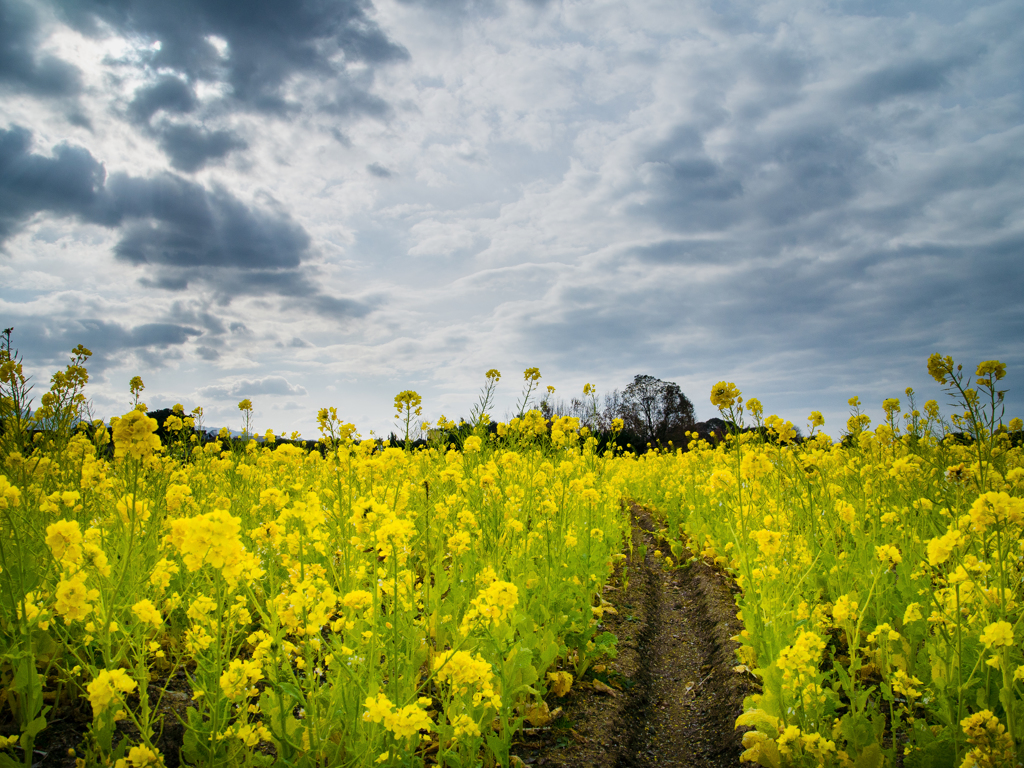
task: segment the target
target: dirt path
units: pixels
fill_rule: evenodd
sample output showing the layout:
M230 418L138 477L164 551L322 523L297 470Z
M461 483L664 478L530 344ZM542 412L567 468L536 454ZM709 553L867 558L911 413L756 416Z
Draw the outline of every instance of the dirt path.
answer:
M666 572L655 550L669 551L667 545L659 541L649 514L634 506L633 552L628 585L614 584L604 592L619 614L605 616L605 627L618 637L618 658L596 677L609 684L608 689L590 682L578 683L561 703L566 716L548 728L529 730L513 753L526 765L613 768L657 766L706 766L714 768L739 765L740 735L732 726L742 710L743 697L751 692L746 678L734 672L736 643L730 639L741 630L732 594L723 576L700 561L680 570Z

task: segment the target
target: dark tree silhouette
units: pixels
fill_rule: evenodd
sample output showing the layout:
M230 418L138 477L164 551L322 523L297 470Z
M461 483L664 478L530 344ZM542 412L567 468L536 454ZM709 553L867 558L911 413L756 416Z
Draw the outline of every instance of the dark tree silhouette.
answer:
M665 444L671 441L677 445L684 444L683 433L695 423L693 404L675 382L666 382L649 375L637 375L632 382L620 392L616 391L606 398L606 418L622 418L627 432L631 433L637 446Z

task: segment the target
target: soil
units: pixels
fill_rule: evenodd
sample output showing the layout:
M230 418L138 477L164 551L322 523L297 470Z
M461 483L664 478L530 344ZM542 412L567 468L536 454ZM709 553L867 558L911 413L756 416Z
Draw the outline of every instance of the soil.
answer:
M577 681L564 699L550 698L549 707L561 706L565 716L545 728L527 729L513 751L515 765L610 768L635 768L651 766L733 768L739 765L742 733L734 728L735 719L741 714L744 697L756 690L750 677L732 670L736 666L734 638L741 630L730 580L698 558L682 568L668 570L655 550L669 553L669 545L657 535L649 512L633 506L633 554L624 572L605 591L605 599L615 607L617 615L604 614L604 628L618 636L618 656L604 669Z

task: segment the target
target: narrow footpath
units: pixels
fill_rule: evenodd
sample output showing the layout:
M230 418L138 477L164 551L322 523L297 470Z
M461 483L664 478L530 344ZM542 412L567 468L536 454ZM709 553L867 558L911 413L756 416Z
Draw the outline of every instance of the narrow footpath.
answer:
M575 685L567 697L559 701L565 716L547 728L530 729L513 752L522 765L609 768L683 767L734 768L740 764L741 734L733 728L745 696L753 692L749 678L734 671L736 642L731 639L741 631L733 595L726 577L699 560L679 570L667 571L656 551L668 552L668 545L659 540L649 512L633 506L633 556L628 565L628 584L620 577L605 590L605 599L615 607L617 615L605 614L604 628L618 636L618 656L597 679Z

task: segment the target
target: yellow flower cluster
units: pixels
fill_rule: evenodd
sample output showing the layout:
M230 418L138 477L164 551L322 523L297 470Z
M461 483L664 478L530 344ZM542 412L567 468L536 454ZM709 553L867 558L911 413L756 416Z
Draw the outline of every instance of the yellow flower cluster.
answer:
M1012 625L1006 621L997 621L986 626L982 632L979 639L986 648L990 649L996 647L1005 646L1009 647L1014 645L1014 634Z
M964 718L960 724L972 748L965 756L959 768L982 768L1006 766L1014 766L1017 762L1013 739L1006 731L1005 727L991 711L986 709Z
M179 551L188 570L195 571L207 565L222 571L227 579L234 582L248 570L256 570L239 537L241 520L232 516L223 508L208 513L189 518L178 518L172 521L168 541Z
M721 381L713 386L711 392L711 403L720 410L726 410L732 407L736 402L740 396L740 392L734 383Z
M20 504L21 491L15 486L11 484L5 475L0 475L0 509L8 509L16 507Z
M422 732L432 730L434 723L424 707L429 706L432 701L428 698L421 698L415 703L399 708L391 702L384 693L378 693L376 697L367 697L365 701L366 709L362 717L366 722L383 723L386 728L393 733L395 739L404 739Z
M135 745L130 748L126 758L119 758L114 764L114 768L158 768L164 765L163 759L159 752L144 745Z
M102 669L95 679L87 685L87 692L95 717L99 717L112 708L122 703L124 695L132 692L138 687L135 680L131 679L123 669L116 669L112 670ZM119 709L115 713L116 720Z
M252 686L263 678L263 672L258 661L254 660L245 661L236 658L230 661L227 668L220 677L219 681L220 687L226 697L232 701L237 701L247 696L255 696L260 692Z
M136 459L141 459L161 450L160 438L155 433L159 426L156 420L137 410L133 410L116 420L112 419L113 433L115 448L115 457L120 458L129 456Z
M501 698L495 690L492 666L479 655L474 655L466 651L447 651L436 656L433 663L433 668L439 682L449 684L453 692L463 697L472 692L471 700L474 706L489 705L499 711L502 706Z
M476 624L484 626L496 626L507 620L509 615L518 603L518 588L512 583L496 580L482 590L478 596L471 601L471 607L463 619L463 633Z
M783 688L792 692L799 692L808 684L814 681L817 675L821 654L825 647L825 641L814 632L805 631L800 633L795 643L781 650L777 660L777 665L782 672Z

